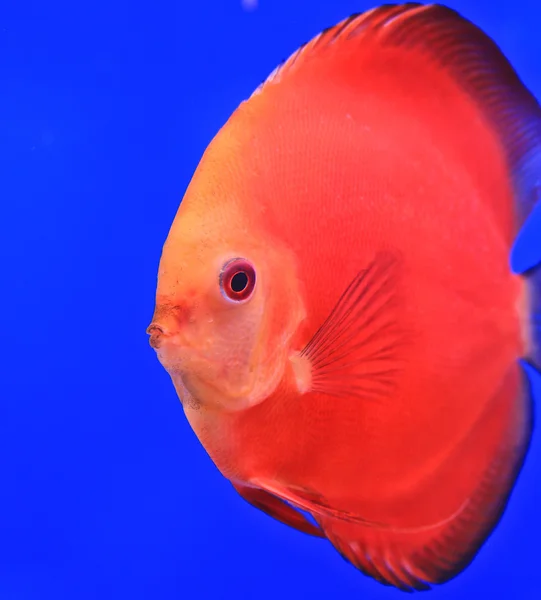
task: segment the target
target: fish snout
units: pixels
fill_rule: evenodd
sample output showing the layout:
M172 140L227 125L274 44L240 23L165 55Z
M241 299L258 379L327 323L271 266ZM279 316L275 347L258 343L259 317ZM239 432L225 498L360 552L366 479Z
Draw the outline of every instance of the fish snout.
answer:
M168 335L162 326L154 322L152 322L147 328L146 332L149 336L149 342L150 346L156 350L158 350L162 344L164 339Z
M152 321L145 332L150 336L149 340L150 346L157 350L168 340L172 340L174 336L177 337L184 323L188 320L189 311L185 305L157 305Z

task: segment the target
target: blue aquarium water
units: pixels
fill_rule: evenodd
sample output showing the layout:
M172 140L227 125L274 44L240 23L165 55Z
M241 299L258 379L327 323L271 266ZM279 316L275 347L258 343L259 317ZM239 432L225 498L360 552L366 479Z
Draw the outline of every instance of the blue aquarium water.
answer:
M247 97L277 63L323 28L375 5L374 0L188 0L141 2L121 0L1 0L0 5L0 258L1 269L0 454L0 600L279 599L400 598L402 593L373 582L344 561L328 542L304 536L245 504L217 470L187 424L170 379L149 346L145 330L152 316L157 267L162 245L182 195L208 142L241 100ZM427 593L433 600L479 598L530 600L541 596L541 438L535 430L532 447L504 518L470 567L456 579ZM541 99L541 5L538 1L456 0L449 4L479 25L497 41L529 88ZM541 217L530 230L529 250L541 237ZM536 382L536 414L540 415L541 385Z

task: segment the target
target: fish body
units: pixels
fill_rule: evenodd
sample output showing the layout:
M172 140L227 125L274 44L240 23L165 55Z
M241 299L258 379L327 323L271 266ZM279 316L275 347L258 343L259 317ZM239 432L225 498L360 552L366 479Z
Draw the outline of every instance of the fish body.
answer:
M171 376L191 426L217 467L249 503L301 531L328 539L347 560L375 579L404 590L423 589L454 577L468 565L501 517L523 462L531 436L531 397L519 359L539 360L539 336L532 327L532 314L539 305L539 272L532 267L525 276L511 271L508 259L517 235L539 196L541 109L493 42L476 27L443 5L388 5L352 17L317 36L286 61L234 113L209 145L190 183L167 238L160 263L155 315L148 331L160 360ZM315 525L292 507L311 513Z

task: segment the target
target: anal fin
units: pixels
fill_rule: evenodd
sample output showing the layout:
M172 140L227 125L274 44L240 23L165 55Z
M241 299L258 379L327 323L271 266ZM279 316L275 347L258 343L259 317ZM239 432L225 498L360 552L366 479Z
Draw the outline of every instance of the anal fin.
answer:
M404 591L425 590L454 578L468 566L498 523L504 511L523 463L531 439L532 423L532 404L527 384L519 365L515 366L506 375L499 390L488 407L486 418L471 433L451 471L447 471L445 489L439 491L435 485L434 503L440 500L467 476L478 483L454 512L440 522L425 526L409 526L403 514L404 526L400 527L363 523L346 517L340 518L333 515L314 513L325 534L342 556L363 572L384 584L396 587ZM495 437L499 429L500 435L491 459L477 479L469 470L478 445L482 446ZM400 514L401 508L397 502L396 514Z

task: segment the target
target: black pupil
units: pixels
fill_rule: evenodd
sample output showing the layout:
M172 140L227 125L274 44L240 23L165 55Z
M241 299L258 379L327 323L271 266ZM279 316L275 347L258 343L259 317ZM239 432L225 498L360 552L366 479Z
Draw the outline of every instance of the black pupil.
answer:
M239 293L245 290L248 284L248 277L246 273L242 271L238 271L232 278L231 281L231 288L235 293Z

